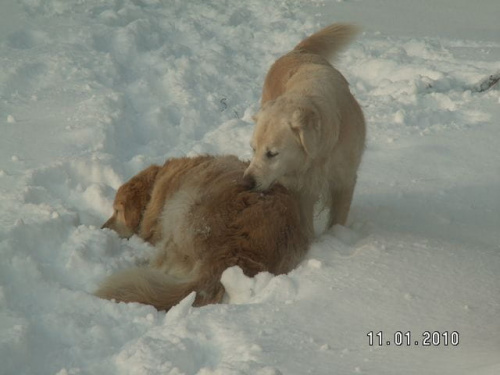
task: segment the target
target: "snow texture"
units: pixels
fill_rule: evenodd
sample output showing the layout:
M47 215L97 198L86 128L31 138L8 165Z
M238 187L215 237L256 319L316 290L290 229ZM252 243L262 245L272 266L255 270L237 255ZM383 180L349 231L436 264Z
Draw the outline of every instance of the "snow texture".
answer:
M499 83L483 86L500 72L500 31L497 0L469 1L402 0L302 1L21 0L0 3L0 336L0 375L224 374L470 374L487 375L500 374L500 126ZM365 111L368 127L368 141L348 225L318 234L305 261L288 275L260 274L250 280L237 268L228 269L221 278L227 290L224 304L192 308L193 294L166 313L138 304L118 304L91 296L100 282L114 271L145 262L155 249L135 237L126 242L110 231L98 229L110 213L115 190L139 170L170 157L208 153L251 157L249 143L264 77L271 63L310 33L334 21L354 21L365 31L336 62ZM424 332L459 332L459 344L422 346ZM412 332L411 346L395 346L395 332ZM368 332L383 332L383 345L369 345ZM319 214L317 224L320 229L325 219Z

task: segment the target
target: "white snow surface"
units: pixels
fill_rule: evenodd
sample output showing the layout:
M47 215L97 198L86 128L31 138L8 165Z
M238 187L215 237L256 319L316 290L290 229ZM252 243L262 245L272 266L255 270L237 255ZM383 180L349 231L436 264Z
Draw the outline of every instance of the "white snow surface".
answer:
M498 84L486 92L475 92L476 83L500 70L500 30L498 1L407 0L297 1L28 0L0 2L0 374L73 375L94 374L263 374L500 374L500 98ZM125 181L145 167L175 156L230 153L250 159L251 115L257 111L262 82L271 63L311 32L335 21L354 21L365 31L336 62L365 111L369 135L348 225L318 234L304 262L288 275L259 274L251 280L234 267L222 276L228 292L224 304L192 308L192 294L166 314L141 304L118 304L96 298L91 294L108 274L145 261L155 250L136 237L126 241L99 227L110 214L115 191ZM459 332L459 344L422 346L424 332ZM411 332L411 345L395 346L394 333ZM368 332L383 332L383 345L369 345Z

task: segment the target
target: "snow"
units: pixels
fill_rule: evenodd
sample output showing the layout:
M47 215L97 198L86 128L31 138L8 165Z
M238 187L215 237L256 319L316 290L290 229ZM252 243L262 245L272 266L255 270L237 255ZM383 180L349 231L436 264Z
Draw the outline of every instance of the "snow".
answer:
M0 322L0 374L201 374L470 374L491 375L500 373L500 155L498 151L500 105L499 84L481 93L476 89L487 76L500 72L500 31L497 0L484 0L479 4L463 0L423 1L397 0L244 2L217 1L101 0L23 0L0 3ZM192 308L193 294L167 313L140 304L117 304L92 297L92 293L109 273L146 261L155 250L136 237L123 241L110 231L98 229L110 214L114 193L121 184L144 167L174 156L230 153L249 159L249 142L264 76L271 63L310 33L334 21L352 21L364 27L364 33L335 63L347 78L367 117L368 141L348 225L318 234L304 263L287 275L260 274L249 280L237 267L225 271L222 280L227 289L225 304ZM459 332L459 345L421 346L424 331ZM409 331L418 345L396 347L393 333ZM382 332L391 345L368 346L368 332Z

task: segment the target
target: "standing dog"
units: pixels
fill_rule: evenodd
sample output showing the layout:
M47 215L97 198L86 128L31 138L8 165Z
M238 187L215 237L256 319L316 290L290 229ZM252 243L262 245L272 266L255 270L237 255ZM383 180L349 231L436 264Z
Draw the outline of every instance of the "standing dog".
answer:
M262 271L280 274L289 272L301 261L309 246L308 232L301 225L301 211L296 198L281 185L275 185L265 193L247 190L242 183L243 173L248 164L232 156L215 157L202 156L193 158L169 159L163 167L151 166L120 187L115 198L113 216L102 226L116 231L121 236L127 238L136 233L157 247L158 253L149 266L135 268L118 273L108 278L95 294L102 298L126 302L136 302L152 305L159 310L167 310L192 292L196 291L195 306L220 302L225 291L219 279L226 268L237 265L250 277Z
M272 66L266 77L262 93L261 108L255 117L256 124L251 143L254 153L251 163L244 173L245 185L263 192L278 182L298 196L302 210L307 218L308 231L313 232L313 211L315 203L321 198L325 206L330 209L328 227L337 224L345 224L348 215L365 142L365 122L361 108L351 93L346 79L327 61L350 42L357 32L356 28L350 25L332 24L299 43L292 51L278 59Z

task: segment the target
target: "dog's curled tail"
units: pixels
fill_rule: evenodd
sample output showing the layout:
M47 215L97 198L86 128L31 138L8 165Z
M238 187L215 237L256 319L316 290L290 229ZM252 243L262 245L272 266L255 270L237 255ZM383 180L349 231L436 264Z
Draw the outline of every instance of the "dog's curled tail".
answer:
M354 25L350 24L335 23L324 28L305 39L296 46L294 50L296 51L316 54L321 56L328 60L334 58L336 54L347 46L356 36L360 32L359 28Z
M119 302L137 302L154 306L157 310L166 311L178 303L192 292L196 291L196 297L194 302L194 306L200 306L212 303L217 303L221 301L224 293L224 288L220 282L220 278L212 277L200 277L196 280L192 281L180 281L159 270L148 267L140 267L126 270L110 276L100 287L94 294L98 297Z

